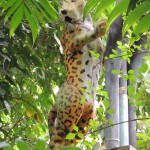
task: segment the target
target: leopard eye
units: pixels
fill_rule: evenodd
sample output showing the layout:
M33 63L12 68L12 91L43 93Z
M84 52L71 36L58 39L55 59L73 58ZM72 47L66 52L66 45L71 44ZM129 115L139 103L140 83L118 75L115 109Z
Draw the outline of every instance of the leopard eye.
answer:
M76 2L78 0L71 0L71 2Z

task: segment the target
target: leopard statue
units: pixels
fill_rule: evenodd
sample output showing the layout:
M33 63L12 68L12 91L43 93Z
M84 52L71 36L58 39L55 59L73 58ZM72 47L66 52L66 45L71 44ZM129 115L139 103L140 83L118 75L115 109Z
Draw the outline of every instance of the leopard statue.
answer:
M76 145L77 141L81 138L76 136L74 140L67 140L66 135L71 132L74 132L74 126L77 126L79 130L83 135L87 134L89 130L88 127L90 119L94 119L96 115L95 102L100 70L101 70L104 51L103 51L100 37L101 37L105 34L106 26L106 20L104 19L98 20L94 28L91 18L89 17L83 20L83 14L86 2L85 0L63 0L59 12L61 20L64 22L64 26L61 38L61 44L63 49L65 66L66 66L66 79L59 91L56 98L56 102L50 110L48 118L48 125L50 137L50 143L49 145L50 149L59 149L59 147L70 145ZM96 59L92 52L100 55Z

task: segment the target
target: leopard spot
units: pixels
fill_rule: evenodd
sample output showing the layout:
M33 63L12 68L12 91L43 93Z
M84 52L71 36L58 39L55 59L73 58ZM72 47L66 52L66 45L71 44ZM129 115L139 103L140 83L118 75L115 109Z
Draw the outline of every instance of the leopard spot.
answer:
M86 75L91 79L92 79L92 76L89 74Z
M81 65L82 63L82 61L78 61L77 60L76 65Z
M85 63L85 65L88 65L89 64L89 60L88 59Z
M85 72L85 69L82 69L80 72L81 74Z
M54 143L61 143L63 141L59 140L54 140Z
M58 136L63 137L64 137L64 136L63 132L61 132L57 134Z
M72 66L73 71L74 70L77 70L77 67Z
M84 119L81 120L83 124L84 123L87 121Z
M84 81L80 78L77 79L81 82L82 82Z

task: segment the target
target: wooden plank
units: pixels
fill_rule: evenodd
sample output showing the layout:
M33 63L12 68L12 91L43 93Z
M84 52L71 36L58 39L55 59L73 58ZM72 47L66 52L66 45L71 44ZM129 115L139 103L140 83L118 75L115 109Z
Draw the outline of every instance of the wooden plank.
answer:
M137 150L135 148L130 145L125 146L119 147L108 149L101 149L104 150Z

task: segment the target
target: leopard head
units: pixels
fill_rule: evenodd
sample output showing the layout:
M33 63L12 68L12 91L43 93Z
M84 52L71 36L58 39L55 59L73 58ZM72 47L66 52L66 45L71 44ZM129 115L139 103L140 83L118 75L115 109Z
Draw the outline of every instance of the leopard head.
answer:
M68 23L75 24L79 22L82 22L83 20L83 13L85 5L85 0L61 0L61 7L59 11L60 15L60 19L64 22Z

